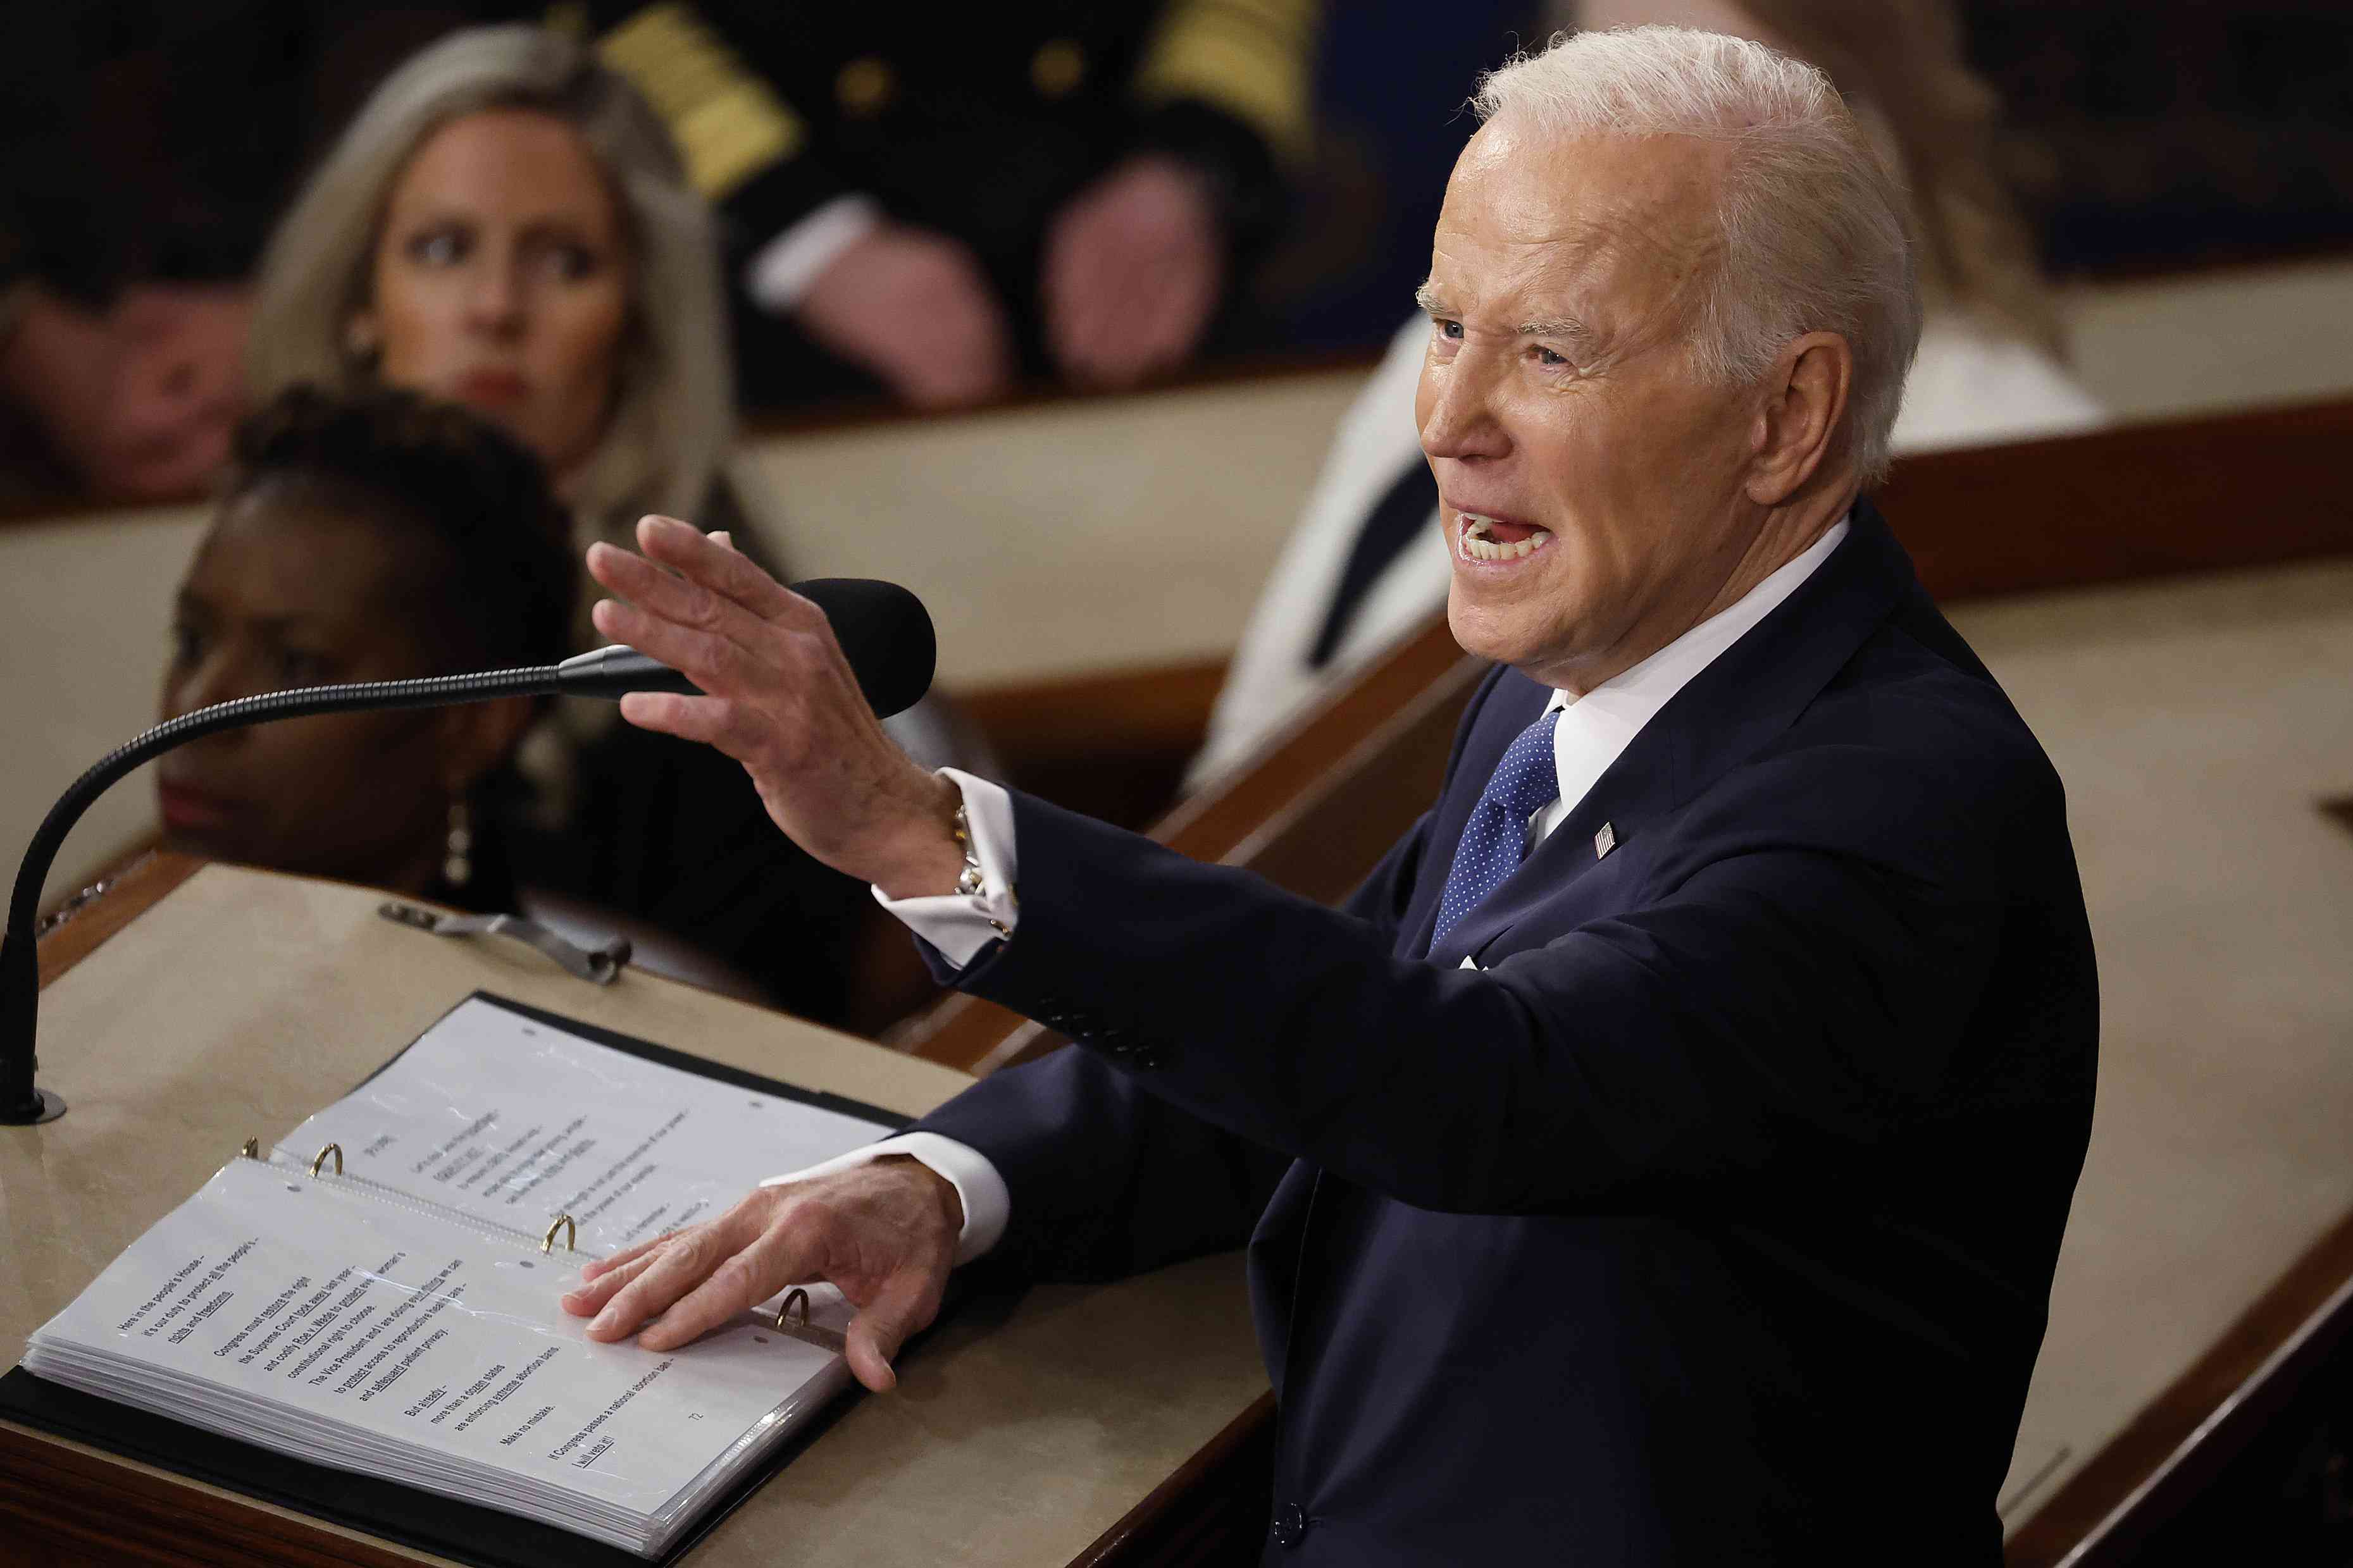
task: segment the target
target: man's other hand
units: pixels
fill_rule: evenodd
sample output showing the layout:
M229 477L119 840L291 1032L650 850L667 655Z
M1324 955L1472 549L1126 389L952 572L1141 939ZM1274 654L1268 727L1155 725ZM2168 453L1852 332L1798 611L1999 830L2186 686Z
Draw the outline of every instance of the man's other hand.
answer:
M623 718L642 728L714 746L744 766L775 824L813 857L896 898L950 894L964 866L953 823L960 795L955 784L921 768L889 738L866 700L821 608L776 582L730 546L671 518L647 517L638 526L642 557L599 542L587 552L588 571L620 599L598 601L592 616L599 632L681 670L706 695L631 692L619 703Z
M1057 216L1049 237L1041 284L1048 344L1067 374L1082 384L1123 387L1183 363L1193 353L1219 300L1224 268L1219 225L1203 176L1165 154L1131 159L1080 195Z
M848 1330L845 1352L853 1373L870 1390L885 1393L898 1381L890 1363L905 1341L936 1316L964 1219L955 1187L925 1166L904 1156L884 1156L867 1164L791 1185L757 1189L714 1220L665 1236L585 1267L582 1286L560 1299L566 1311L592 1319L586 1332L595 1341L618 1341L635 1334L641 1347L657 1352L681 1346L792 1285L821 1280L832 1283L860 1310Z
M904 225L884 222L849 246L821 272L794 311L800 325L820 345L871 372L900 397L919 408L950 407L982 401L1004 392L1015 368L1010 330L989 283L968 249L954 240Z

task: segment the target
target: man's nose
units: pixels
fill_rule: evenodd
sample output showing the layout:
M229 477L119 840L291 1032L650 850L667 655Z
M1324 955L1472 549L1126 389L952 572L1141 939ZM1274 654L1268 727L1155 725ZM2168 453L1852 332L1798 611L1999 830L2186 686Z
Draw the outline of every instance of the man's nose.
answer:
M1421 424L1420 443L1429 458L1464 460L1501 458L1509 452L1510 439L1494 406L1500 368L1491 363L1488 357L1466 348L1443 366L1433 366L1425 374L1434 394Z

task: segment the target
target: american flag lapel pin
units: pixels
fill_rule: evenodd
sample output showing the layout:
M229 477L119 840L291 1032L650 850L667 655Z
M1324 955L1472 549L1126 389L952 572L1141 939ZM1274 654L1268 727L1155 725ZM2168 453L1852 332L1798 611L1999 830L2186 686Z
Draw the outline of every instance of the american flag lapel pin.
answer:
M1606 858L1615 847L1617 841L1613 826L1606 821L1596 833L1593 840L1597 860Z

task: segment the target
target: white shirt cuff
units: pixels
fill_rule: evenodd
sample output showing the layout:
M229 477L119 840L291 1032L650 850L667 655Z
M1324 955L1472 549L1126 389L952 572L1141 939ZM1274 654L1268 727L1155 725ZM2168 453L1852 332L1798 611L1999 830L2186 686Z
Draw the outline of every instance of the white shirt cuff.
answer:
M893 1136L799 1171L769 1178L759 1184L770 1188L860 1167L880 1157L895 1154L912 1157L949 1183L957 1192L965 1215L955 1262L960 1266L982 1256L994 1247L1004 1233L1009 1215L1009 1194L1001 1175L985 1156L963 1143L934 1133L917 1131Z
M876 888L871 890L880 904L961 970L990 942L1011 934L1018 921L1015 893L1017 865L1013 813L1009 795L1002 786L951 767L937 772L959 786L965 804L972 849L982 869L983 889L977 895L948 894L893 900Z
M763 309L778 314L791 310L805 298L825 270L849 247L863 238L883 221L883 210L872 198L852 193L827 201L768 242L747 262L744 277L747 294Z

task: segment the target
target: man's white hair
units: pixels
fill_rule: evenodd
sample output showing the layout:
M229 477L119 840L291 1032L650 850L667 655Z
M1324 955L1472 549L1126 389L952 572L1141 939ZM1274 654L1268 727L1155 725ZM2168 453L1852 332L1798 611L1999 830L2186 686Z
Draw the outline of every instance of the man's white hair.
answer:
M1848 415L1852 459L1864 484L1884 477L1904 385L1918 342L1922 309L1901 187L1821 71L1753 41L1681 27L1649 26L1557 36L1542 54L1519 57L1482 79L1472 104L1482 119L1520 121L1549 135L1685 135L1734 144L1715 203L1722 248L1697 316L1691 349L1696 369L1713 380L1737 384L1760 377L1788 342L1810 331L1840 333L1855 359Z

